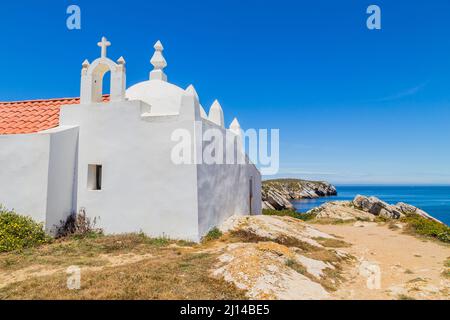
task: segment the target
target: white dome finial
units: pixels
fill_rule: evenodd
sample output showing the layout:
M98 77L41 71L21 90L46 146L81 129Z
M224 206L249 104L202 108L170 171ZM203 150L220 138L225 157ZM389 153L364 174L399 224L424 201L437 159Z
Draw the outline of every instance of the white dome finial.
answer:
M155 51L150 61L153 66L154 66L154 70L150 72L150 80L156 80L167 81L167 77L163 70L167 65L167 63L162 53L164 49L162 44L159 40L155 43L154 47Z
M97 44L100 48L101 46L101 57L104 58L106 57L107 53L107 49L110 45L111 47L111 42L110 42L105 38L107 37L102 37L101 42L100 42Z

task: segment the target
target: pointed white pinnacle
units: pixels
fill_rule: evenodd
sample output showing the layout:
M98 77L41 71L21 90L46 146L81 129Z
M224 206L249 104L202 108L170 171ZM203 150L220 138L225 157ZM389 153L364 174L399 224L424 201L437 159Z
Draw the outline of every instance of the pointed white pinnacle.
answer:
M241 135L241 128L239 123L237 119L238 118L234 118L234 119L230 125L230 130L237 135Z
M201 109L200 104L198 100L198 96L196 91L193 85L190 85L185 91L185 93L182 98L181 101L180 116L183 117L191 119L196 121L201 119Z
M222 127L224 127L224 116L222 108L218 100L215 100L212 105L210 109L208 119L213 122Z
M234 118L230 126L230 129L239 129L241 128L239 123L237 119L238 118Z
M193 96L198 100L199 100L199 97L195 88L192 84L190 85L189 85L187 89L186 88L185 92Z
M121 56L117 61L117 63L121 65L125 65L126 63L126 62L123 56Z
M164 48L161 42L159 41L161 40L159 40L155 43L154 48L157 51L161 51L161 53L164 49Z

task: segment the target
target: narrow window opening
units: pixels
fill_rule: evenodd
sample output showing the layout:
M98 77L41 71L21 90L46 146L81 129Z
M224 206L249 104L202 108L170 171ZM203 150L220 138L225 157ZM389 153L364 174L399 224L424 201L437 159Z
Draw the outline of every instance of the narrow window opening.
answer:
M88 166L88 189L91 190L101 190L102 188L102 165L96 165L92 164Z

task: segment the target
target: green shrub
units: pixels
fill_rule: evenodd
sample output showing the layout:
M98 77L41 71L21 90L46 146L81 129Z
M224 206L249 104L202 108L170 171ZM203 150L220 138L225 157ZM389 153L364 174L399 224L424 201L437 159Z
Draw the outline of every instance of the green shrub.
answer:
M35 222L30 218L19 215L11 211L6 210L0 206L0 252L5 252L12 251L48 243L52 239L44 232L43 225Z
M295 259L288 259L285 261L285 265L288 267L301 274L304 275L307 273L307 269L302 265L298 263Z
M222 237L223 233L216 227L212 229L208 232L208 233L203 239L203 241L208 242L206 241L216 240Z
M416 214L409 214L400 220L406 223L412 231L420 235L432 237L437 239L443 242L450 243L450 227L444 224L431 220L425 218Z
M152 238L148 236L142 231L140 231L137 235L143 242L143 243L160 247L163 247L169 245L171 242L172 241L168 238L164 236L159 237L155 238Z
M311 220L315 218L317 214L311 213L299 213L295 211L289 210L279 210L267 209L263 209L263 215L274 216L287 216L291 217L305 221Z

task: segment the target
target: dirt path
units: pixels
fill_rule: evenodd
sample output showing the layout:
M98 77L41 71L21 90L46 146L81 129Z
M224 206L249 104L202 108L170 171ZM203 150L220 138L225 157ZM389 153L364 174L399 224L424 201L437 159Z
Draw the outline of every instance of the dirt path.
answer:
M450 257L450 246L404 234L399 230L392 230L385 226L374 223L358 223L351 225L314 225L319 230L339 237L353 246L339 249L356 257L358 261L354 266L346 271L347 282L343 284L339 290L333 294L333 299L396 299L400 298L429 299L450 299L450 281L442 275L445 260Z

